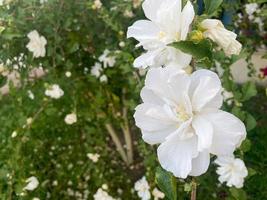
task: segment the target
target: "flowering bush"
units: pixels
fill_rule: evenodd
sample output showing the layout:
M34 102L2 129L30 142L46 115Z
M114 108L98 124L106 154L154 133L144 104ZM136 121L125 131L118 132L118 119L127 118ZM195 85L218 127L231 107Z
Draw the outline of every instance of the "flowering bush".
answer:
M76 199L81 200L144 199L195 199L265 199L267 195L266 190L266 140L267 81L266 74L266 0L248 1L206 0L202 1L170 0L75 0L0 0L0 102L1 146L0 161L0 199Z

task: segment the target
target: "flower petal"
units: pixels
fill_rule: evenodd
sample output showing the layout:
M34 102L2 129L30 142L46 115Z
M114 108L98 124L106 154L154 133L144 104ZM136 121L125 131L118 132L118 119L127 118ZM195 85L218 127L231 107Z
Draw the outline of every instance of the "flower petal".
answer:
M145 0L143 4L142 3L142 7L144 11L146 17L152 21L157 21L157 14L163 2L162 0Z
M230 155L234 152L237 147L239 147L246 136L246 129L243 123L243 122L233 115L229 113L222 111L218 111L218 112L206 114L206 119L208 119L212 125L214 130L213 135L213 141L211 146L210 153L217 155Z
M174 132L178 129L178 124L165 107L152 104L151 104L144 103L138 106L137 107L134 116L136 124L141 130L143 135L143 138L147 143L152 144L160 143L164 141L167 136Z
M160 49L156 49L158 50L149 51L143 54L137 58L135 60L133 64L135 68L146 68L150 66L158 67L162 66L156 62L156 59L159 54L162 50Z
M181 40L185 40L187 36L190 26L194 18L195 14L193 6L190 1L187 1L187 3L183 9L181 17Z
M181 141L177 135L174 137L168 138L168 140L164 142L159 146L157 151L158 155L158 158L161 165L164 169L171 172L177 177L182 178L186 178L192 169L192 159L197 156L197 138L194 136L188 139L182 140Z
M160 43L159 36L160 30L158 26L154 23L148 20L137 20L133 25L128 28L127 34L127 38L133 37L141 43L137 46L141 46L141 44L144 48L145 49L154 49L158 47L158 46L162 46L161 41Z
M210 155L208 151L204 151L199 153L198 157L194 158L192 161L192 169L189 175L194 176L199 176L205 173L208 169L210 162Z
M214 108L218 109L222 106L223 98L221 92L222 89L221 82L217 74L211 71L207 70L199 70L195 72L194 72L191 77L190 96L191 97L192 105L194 111L200 111L206 107L209 108Z
M192 125L193 127L197 136L198 136L198 151L201 151L209 149L212 143L213 137L213 129L212 124L201 115L197 115L193 118Z

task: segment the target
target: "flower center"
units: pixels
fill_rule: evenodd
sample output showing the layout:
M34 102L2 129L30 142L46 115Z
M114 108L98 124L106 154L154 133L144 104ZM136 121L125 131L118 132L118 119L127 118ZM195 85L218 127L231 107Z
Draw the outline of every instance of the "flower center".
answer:
M162 31L160 31L158 36L161 41L165 36L166 38L166 33Z
M176 110L177 116L179 120L179 121L184 122L190 119L191 115L190 117L190 114L188 114L185 108L183 107L185 106L180 106L180 105L176 107Z

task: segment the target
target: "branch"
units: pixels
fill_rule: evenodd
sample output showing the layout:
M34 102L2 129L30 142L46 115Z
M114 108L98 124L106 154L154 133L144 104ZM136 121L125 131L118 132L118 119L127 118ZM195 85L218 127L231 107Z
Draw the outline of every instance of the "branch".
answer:
M123 149L123 147L113 127L111 124L107 123L106 125L105 123L105 126L113 141L120 155L125 163L128 164L128 160L125 152Z

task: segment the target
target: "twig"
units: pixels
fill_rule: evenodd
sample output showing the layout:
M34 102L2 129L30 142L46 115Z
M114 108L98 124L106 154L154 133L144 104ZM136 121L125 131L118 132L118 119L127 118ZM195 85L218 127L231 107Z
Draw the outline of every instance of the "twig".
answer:
M124 87L123 91L123 95L122 99L123 103L123 108L122 112L123 120L124 121L122 125L121 123L121 127L123 132L126 145L127 153L127 155L128 163L131 164L133 163L133 150L132 141L131 132L129 126L127 115L128 115L128 110L124 103L125 101L125 94L126 92Z
M196 200L197 188L197 184L194 178L193 177L192 181L191 185L192 184L191 199L192 200Z
M128 164L128 160L125 152L123 149L123 147L113 127L111 124L107 123L106 125L105 123L105 126L113 141L117 149L123 160L126 164Z

